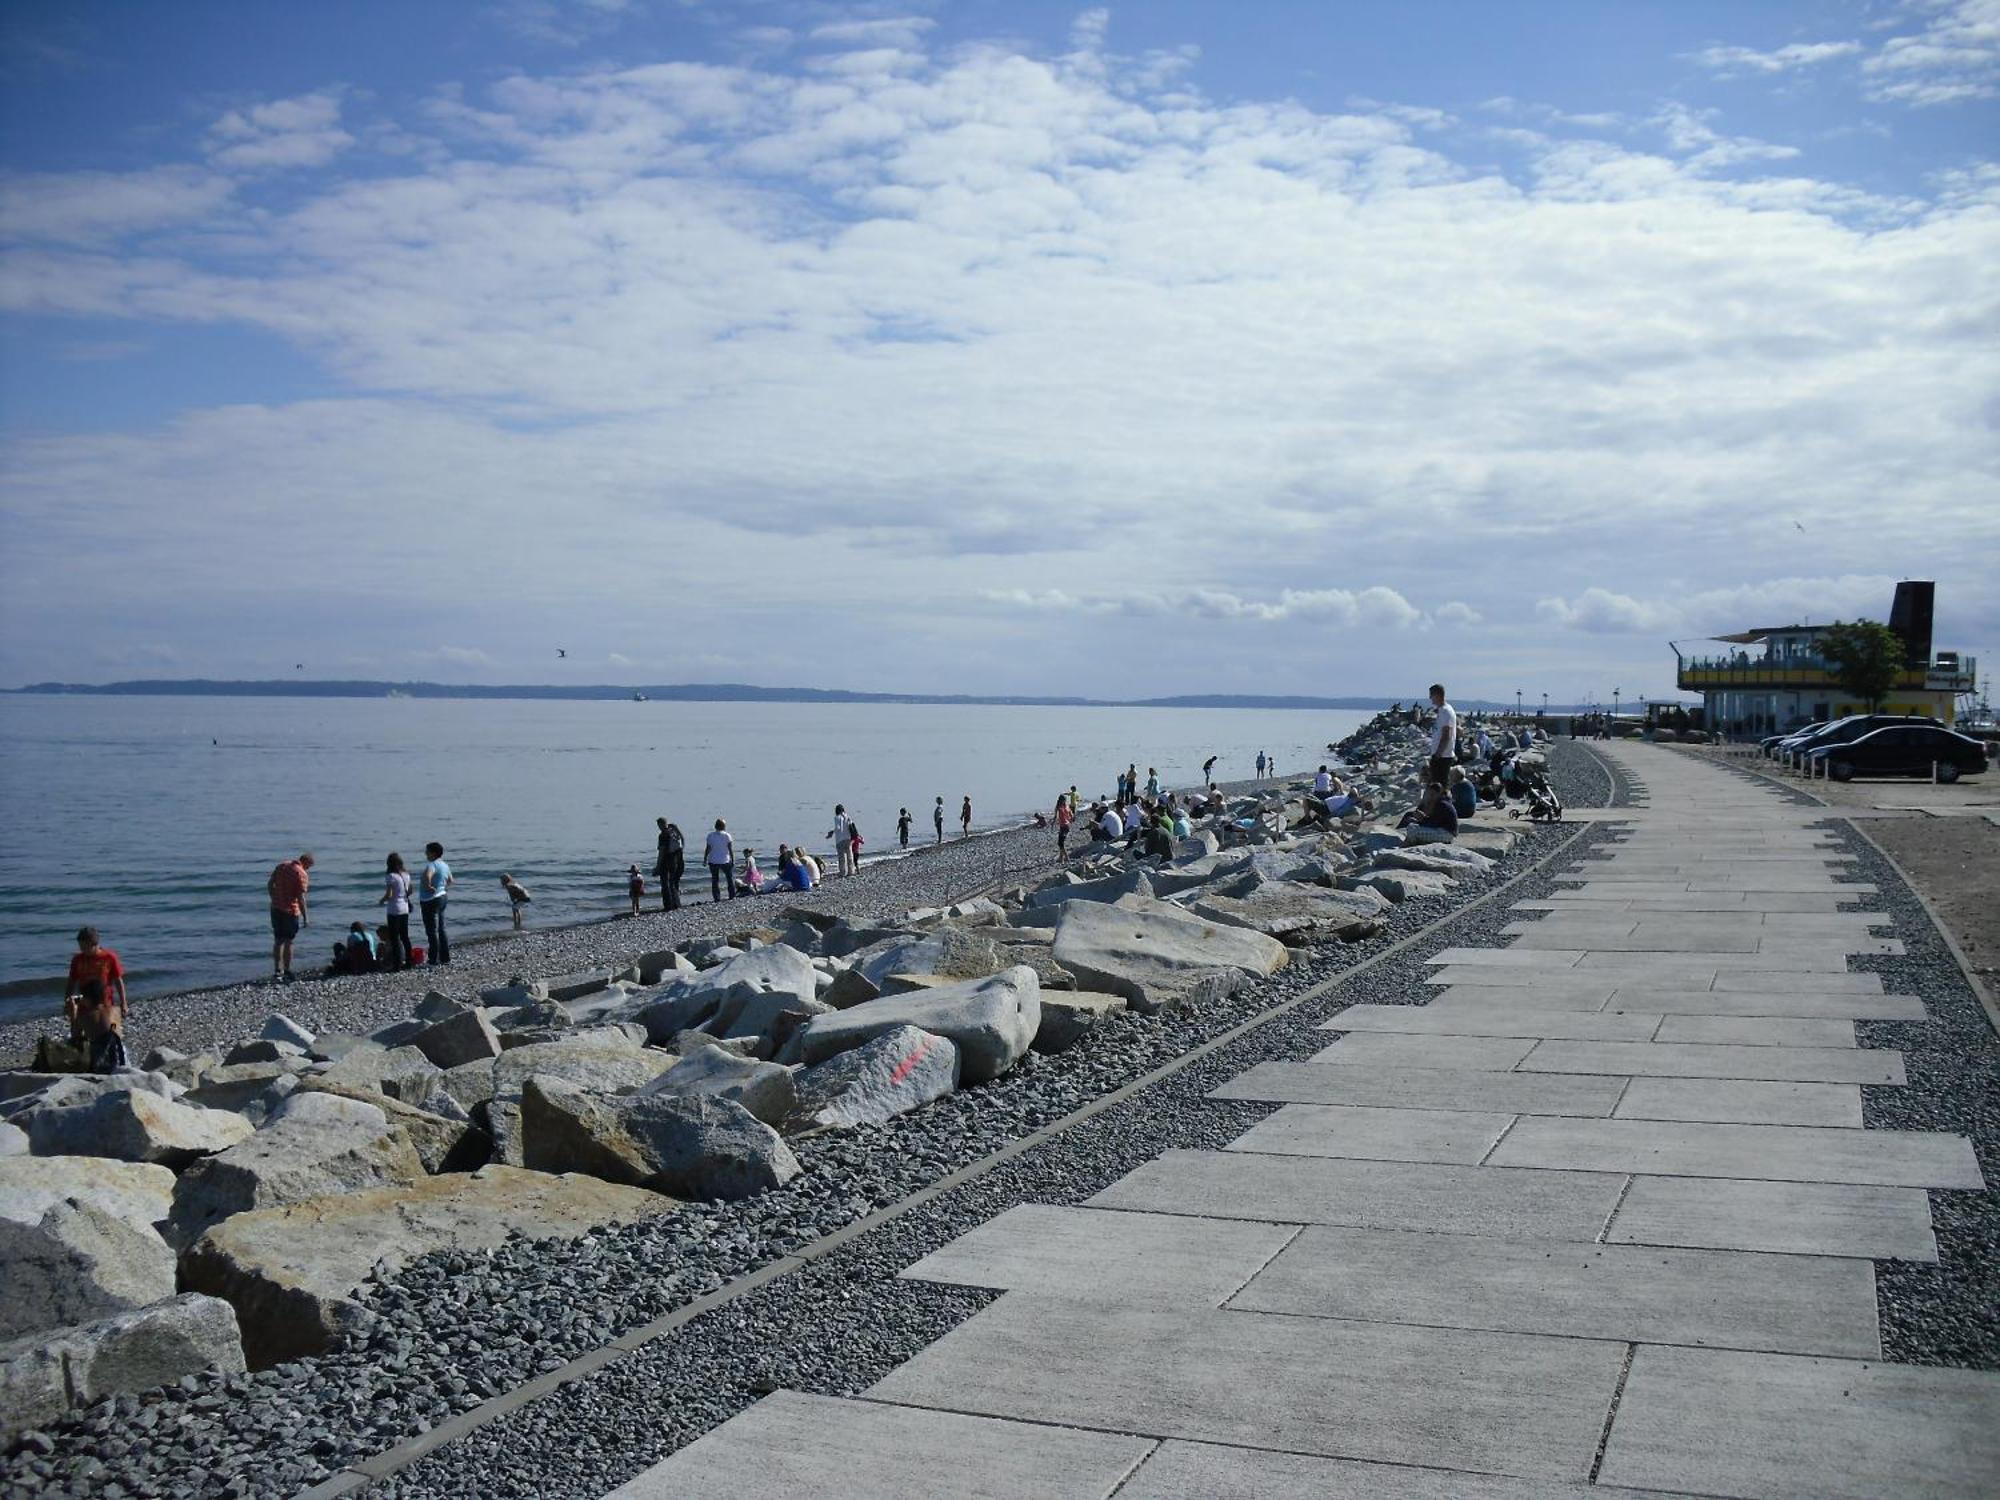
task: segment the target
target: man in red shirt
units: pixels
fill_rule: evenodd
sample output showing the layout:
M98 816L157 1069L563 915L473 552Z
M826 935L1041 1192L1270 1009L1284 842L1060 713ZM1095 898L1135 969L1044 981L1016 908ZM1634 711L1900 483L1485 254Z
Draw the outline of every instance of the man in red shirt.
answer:
M276 866L267 884L270 901L273 938L273 983L290 983L294 977L291 966L293 942L301 928L309 925L307 895L315 856L305 851L294 860L283 862Z
M97 929L86 925L77 934L78 953L71 958L65 989L65 1011L71 1021L73 1041L91 1041L95 1053L97 1039L122 1030L123 1019L130 1011L121 962L116 952L100 946Z

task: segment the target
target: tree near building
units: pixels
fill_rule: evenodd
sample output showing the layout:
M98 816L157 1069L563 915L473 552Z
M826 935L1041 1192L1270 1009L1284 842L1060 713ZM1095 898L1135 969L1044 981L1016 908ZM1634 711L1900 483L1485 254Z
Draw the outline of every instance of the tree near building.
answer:
M1837 622L1823 632L1816 643L1818 654L1830 665L1840 686L1866 703L1870 711L1878 710L1903 670L1908 648L1902 638L1883 624L1865 619L1850 623Z

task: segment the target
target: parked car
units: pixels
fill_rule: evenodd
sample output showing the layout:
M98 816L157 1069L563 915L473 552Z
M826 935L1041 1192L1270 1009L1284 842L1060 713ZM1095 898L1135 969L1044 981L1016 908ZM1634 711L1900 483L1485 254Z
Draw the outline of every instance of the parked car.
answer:
M1981 743L1932 723L1901 724L1878 728L1849 742L1824 744L1804 752L1815 766L1823 764L1830 779L1845 781L1857 776L1931 776L1934 767L1939 782L1954 782L1962 775L1983 774L1988 762Z
M1789 740L1824 728L1829 721L1813 721L1804 725L1762 738L1759 743L1763 754L1768 757L1774 756L1782 745Z
M1802 755L1817 747L1851 742L1881 728L1903 725L1934 726L1935 721L1924 715L1878 714L1853 715L1827 723L1807 733L1795 736L1781 743L1779 750Z

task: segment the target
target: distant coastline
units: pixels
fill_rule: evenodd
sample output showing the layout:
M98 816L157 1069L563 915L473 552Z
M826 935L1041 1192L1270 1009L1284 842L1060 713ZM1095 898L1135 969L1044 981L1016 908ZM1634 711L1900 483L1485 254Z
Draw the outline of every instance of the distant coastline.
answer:
M18 695L65 696L144 696L334 698L495 699L587 701L631 700L640 693L649 701L891 704L1119 708L1188 708L1286 710L1375 710L1393 701L1387 694L1334 697L1204 694L1130 700L1106 700L1072 696L919 694L879 693L727 683L696 684L477 685L359 680L290 680L143 679L99 684L43 682L3 691ZM1498 711L1510 705L1470 698L1459 703L1463 708Z

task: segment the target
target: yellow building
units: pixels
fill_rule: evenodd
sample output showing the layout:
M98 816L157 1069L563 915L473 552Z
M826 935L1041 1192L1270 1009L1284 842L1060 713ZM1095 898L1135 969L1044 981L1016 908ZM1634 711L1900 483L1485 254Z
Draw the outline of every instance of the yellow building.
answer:
M1691 653L1672 642L1678 660L1677 687L1703 695L1706 725L1722 733L1774 732L1807 723L1870 710L1838 683L1836 671L1818 655L1817 642L1829 625L1787 625L1716 636L1701 644L1724 648ZM1880 708L1881 712L1923 714L1948 724L1955 720L1957 696L1973 691L1977 662L1952 651L1932 651L1933 582L1906 581L1898 584L1889 624L1909 648L1901 674Z

